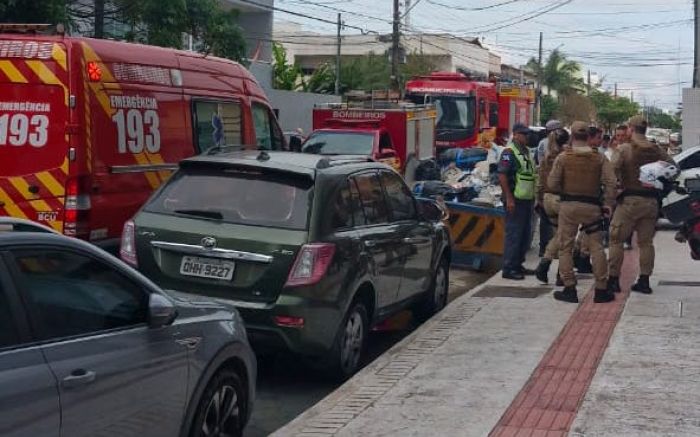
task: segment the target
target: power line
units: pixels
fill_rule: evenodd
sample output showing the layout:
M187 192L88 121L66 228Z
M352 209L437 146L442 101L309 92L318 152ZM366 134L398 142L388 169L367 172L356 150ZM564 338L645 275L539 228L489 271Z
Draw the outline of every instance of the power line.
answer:
M434 0L427 0L428 3L438 6L451 9L451 10L470 11L480 11L487 10L510 4L522 1L524 0L510 0L495 4L487 6L481 7L462 7L454 5L447 5Z
M286 13L287 14L330 24L336 25L337 23L334 21L310 15L281 8L280 7L267 5L253 0L239 0L240 2L260 7L269 10ZM363 33L374 33L378 34L379 32L370 30L360 27L346 24L345 27L361 31Z
M346 14L353 15L359 17L365 18L390 24L392 21L387 19L365 14L363 13L350 11L336 7L323 3L321 3L309 0L295 0L295 4L296 3L314 6L322 8L336 12L340 12Z

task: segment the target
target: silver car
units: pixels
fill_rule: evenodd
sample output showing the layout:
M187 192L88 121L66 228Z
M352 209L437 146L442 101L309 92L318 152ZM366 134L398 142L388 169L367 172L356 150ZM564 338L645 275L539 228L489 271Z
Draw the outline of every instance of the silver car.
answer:
M11 436L150 436L240 436L253 408L256 374L256 363L239 316L232 308L205 299L164 292L143 276L120 261L87 243L50 233L8 231L0 233L0 436Z

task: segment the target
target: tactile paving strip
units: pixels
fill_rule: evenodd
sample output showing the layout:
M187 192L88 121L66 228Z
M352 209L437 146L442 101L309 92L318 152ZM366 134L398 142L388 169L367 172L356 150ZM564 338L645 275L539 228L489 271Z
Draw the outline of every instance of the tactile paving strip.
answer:
M596 371L623 310L629 293L629 286L635 275L635 266L639 264L637 258L627 254L623 268L621 278L624 292L616 295L616 301L599 305L593 302L593 291L589 292L541 361L524 387L516 397L489 436L496 437L564 437L570 428Z
M428 356L445 343L455 331L487 305L488 301L470 299L456 306L447 308L440 319L436 321L427 329L402 346L399 352L392 356L386 364L375 370L371 377L364 376L367 383L357 387L345 396L333 407L310 421L304 429L294 436L301 437L320 437L331 436L335 434L390 390L402 379L412 371Z

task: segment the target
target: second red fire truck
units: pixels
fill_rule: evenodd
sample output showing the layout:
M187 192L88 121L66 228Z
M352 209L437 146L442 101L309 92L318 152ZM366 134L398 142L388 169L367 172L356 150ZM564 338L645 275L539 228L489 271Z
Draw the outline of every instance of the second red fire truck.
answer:
M510 129L514 123L532 124L534 104L534 89L530 87L510 84L476 81L461 73L437 72L428 75L415 78L406 83L406 99L419 104L434 103L437 110L436 135L436 146L440 149L473 147L479 145L484 135L491 139L508 136Z

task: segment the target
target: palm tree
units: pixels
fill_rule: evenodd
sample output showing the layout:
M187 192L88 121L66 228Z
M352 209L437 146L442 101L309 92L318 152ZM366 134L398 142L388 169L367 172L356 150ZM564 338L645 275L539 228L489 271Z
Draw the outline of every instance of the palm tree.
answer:
M579 91L583 86L583 80L580 76L580 65L575 61L570 60L562 53L557 48L551 52L542 69L542 85L547 87L547 95L550 96L552 90L556 91L559 99L568 94ZM539 66L537 61L533 56L526 65L525 67L535 74L539 74Z

